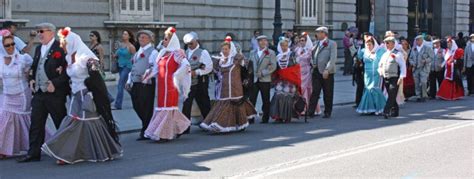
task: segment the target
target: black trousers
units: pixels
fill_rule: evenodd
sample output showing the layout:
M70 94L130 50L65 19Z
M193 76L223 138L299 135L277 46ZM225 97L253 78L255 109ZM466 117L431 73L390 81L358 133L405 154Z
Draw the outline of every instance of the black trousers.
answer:
M347 48L345 48L344 51L344 69L343 73L344 75L348 74L352 74L353 66L353 60L350 50Z
M434 98L436 97L436 94L439 87L444 78L444 70L440 70L442 71L431 71L428 78L429 88L429 97Z
M310 99L308 114L310 115L314 114L317 105L320 97L321 90L323 91L324 109L324 114L327 115L331 115L332 111L333 104L334 84L334 74L329 74L328 79L323 79L323 77L321 73L319 73L318 69L314 67L312 74L312 84L313 90Z
M144 132L147 128L153 115L154 110L155 94L155 80L152 79L152 84L134 83L131 89L130 94L132 102L133 108L142 122L142 128L140 134L141 137L144 137Z
M384 113L394 117L398 116L399 112L399 107L396 100L397 95L399 86L397 84L399 77L393 77L391 78L384 78L384 86L387 91L388 95L388 98L384 109Z
M199 78L199 80L198 84L191 86L191 90L189 94L187 99L183 102L183 106L182 111L185 116L189 119L191 119L191 113L193 101L195 98L201 113L202 117L205 119L207 116L209 112L211 107L210 100L208 92L209 81L208 76L203 76Z
M467 84L469 93L467 94L474 94L474 65L470 67L465 68L467 69L466 70Z
M365 88L363 72L354 72L357 73L361 73L359 74L355 74L354 76L354 80L356 84L356 93L355 100L356 106L358 106L360 102L363 95L364 89Z
M31 126L29 132L29 147L28 155L35 157L41 157L41 147L44 142L45 132L45 126L49 114L53 120L56 129L58 129L62 121L67 114L66 105L65 107L66 100L66 96L48 93L44 93L40 91L35 93L32 99Z
M270 95L271 83L269 82L256 82L255 84L254 82L252 93L250 99L254 106L256 105L257 97L259 92L260 92L262 101L262 108L263 114L262 121L264 122L268 122L269 120L270 100Z

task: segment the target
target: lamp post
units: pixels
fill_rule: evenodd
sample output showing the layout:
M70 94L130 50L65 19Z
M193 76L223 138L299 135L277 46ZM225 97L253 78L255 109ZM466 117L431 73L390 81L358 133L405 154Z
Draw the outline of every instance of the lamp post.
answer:
M423 13L423 25L421 29L422 32L428 33L428 16L427 18L428 14L428 4L427 0L421 0L423 1L422 5Z
M278 43L278 39L281 33L282 33L281 10L281 1L279 0L275 0L275 8L274 21L273 25L274 25L273 37L272 35L274 45L276 45Z
M419 35L418 34L420 29L419 26L419 0L416 0L415 3L415 26L414 28L415 36Z

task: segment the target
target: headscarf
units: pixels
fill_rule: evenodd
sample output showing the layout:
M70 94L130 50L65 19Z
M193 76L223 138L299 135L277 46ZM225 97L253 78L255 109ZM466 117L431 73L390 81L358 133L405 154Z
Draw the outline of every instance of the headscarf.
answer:
M455 52L458 48L458 47L454 39L450 38L448 38L448 41L451 41L452 45L451 48L446 50L446 55L445 53L444 59L447 60L453 55L455 54Z
M228 42L230 45L230 52L228 57L227 58L227 62L225 61L226 57L221 51L220 55L219 60L219 65L222 67L227 67L233 65L233 59L237 54L237 50L234 43L233 42L231 36L227 36L225 39L225 42Z
M368 50L370 49L366 46L365 45L364 54L367 54L365 55L369 56L373 53L374 53L379 49L379 45L376 39L372 36L368 36L365 40L366 43L367 41L372 40L374 42L374 46L372 50Z
M67 55L66 59L68 62L68 64L76 64L81 68L87 68L89 76L84 82L88 90L92 92L94 104L95 104L97 112L102 116L102 118L106 124L109 134L113 137L115 141L119 144L119 138L117 132L117 127L111 111L110 100L109 102L107 88L99 71L100 67L98 58L95 55L85 44L81 39L79 35L71 31L71 28L67 27L58 31L58 35L60 39L66 41L66 49L69 54L73 54L75 56Z
M289 41L288 39L283 37L284 38L280 38L277 49L279 53L278 53L277 57L276 55L278 65L282 68L286 68L287 67L289 63L289 59L291 52L292 51L288 48L286 52L283 52L282 47L281 49L281 44L286 41L288 44L289 46ZM281 59L284 57L285 55L285 59Z
M58 32L58 36L66 41L66 50L68 54L74 54L74 56L69 55L65 56L69 66L70 64L76 63L81 66L85 68L88 60L93 59L98 61L99 60L96 55L92 52L82 40L80 36L74 32L72 32L70 28L66 27L67 28L61 29Z

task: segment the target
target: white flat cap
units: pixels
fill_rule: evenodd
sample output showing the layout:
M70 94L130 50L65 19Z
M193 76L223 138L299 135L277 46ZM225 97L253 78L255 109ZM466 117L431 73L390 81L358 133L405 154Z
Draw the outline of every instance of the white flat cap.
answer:
M319 32L323 32L327 34L328 34L328 28L324 26L320 27L319 27L314 31Z
M391 36L395 36L395 34L391 31L386 31L385 36L386 37Z
M154 33L152 31L148 30L141 30L137 32L137 36L140 36L142 34L148 35L152 40L154 37Z
M431 42L434 43L439 43L440 41L440 39L435 39Z
M49 30L54 31L56 30L56 26L51 23L45 22L46 23L41 23L34 26L37 28L45 28Z
M395 42L396 41L395 37L390 36L386 38L385 37L384 42Z
M424 35L419 35L415 37L415 40L420 39L424 39L423 36Z
M261 35L257 37L256 40L267 39L268 39L268 37L264 35Z
M183 36L183 41L186 45L187 44L193 41L194 40L198 40L198 38L197 33L193 32L190 32L186 34Z
M470 35L471 38L474 37L474 33Z

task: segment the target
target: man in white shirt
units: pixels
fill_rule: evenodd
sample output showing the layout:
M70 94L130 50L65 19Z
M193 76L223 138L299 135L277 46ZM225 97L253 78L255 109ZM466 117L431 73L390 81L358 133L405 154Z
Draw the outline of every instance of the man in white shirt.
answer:
M155 81L154 79L143 81L143 78L148 70L149 72L153 65L157 57L158 53L154 48L152 41L154 38L154 33L148 30L140 30L137 34L138 39L140 46L139 50L134 55L132 58L132 68L127 82L125 88L130 91L130 95L132 100L132 104L134 109L139 117L142 123L142 128L137 141L149 139L144 136L144 133L148 126L153 115L154 109L154 104L155 90Z
M406 65L401 52L397 50L395 46L397 40L393 37L387 37L384 41L386 45L387 51L382 55L378 71L380 75L384 78L384 87L388 94L388 98L384 110L384 116L386 119L390 117L397 117L399 113L399 108L396 99L398 91L399 85L403 84L403 80L406 76Z
M5 21L7 22L3 22L3 26L2 29L5 29L10 31L10 33L14 35L14 41L16 50L17 50L21 53L28 53L30 50L34 42L34 39L36 35L36 32L34 31L31 32L29 37L28 44L26 44L18 37L15 35L15 31L16 33L18 25L11 21ZM3 46L0 46L0 53L4 52ZM2 41L2 36L0 36L0 41Z
M191 67L192 83L191 90L189 94L187 99L184 101L182 111L185 116L189 119L191 119L191 110L195 98L204 120L207 116L211 107L209 95L208 94L209 78L208 74L213 70L213 63L211 58L207 50L200 48L198 41L198 35L194 32L190 32L183 37L184 44L187 44L186 57ZM185 131L186 135L190 133L190 127Z

